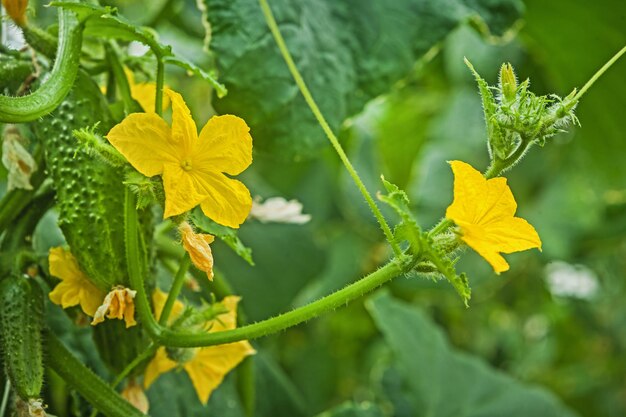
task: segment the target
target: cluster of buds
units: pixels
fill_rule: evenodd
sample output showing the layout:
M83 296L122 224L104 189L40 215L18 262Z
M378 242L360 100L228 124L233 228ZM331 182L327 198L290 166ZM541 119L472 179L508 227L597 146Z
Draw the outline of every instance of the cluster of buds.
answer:
M555 95L545 96L537 96L529 90L530 81L527 79L519 84L512 66L508 63L503 64L500 70L498 87L490 87L487 83L476 71L468 60L464 60L476 78L482 99L488 135L488 146L492 162L505 162L509 167L521 158L531 145L538 144L542 146L548 138L562 131L566 127L573 123L578 123L574 110L578 101L575 90L565 98L561 98Z

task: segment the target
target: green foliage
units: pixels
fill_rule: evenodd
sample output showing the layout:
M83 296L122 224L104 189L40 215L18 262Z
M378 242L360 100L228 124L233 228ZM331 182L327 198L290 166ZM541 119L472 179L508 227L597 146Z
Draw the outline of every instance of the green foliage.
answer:
M55 2L56 9L84 25L68 39L67 28L27 31L26 39L37 52L0 50L0 79L16 93L33 68L48 73L57 47L74 46L74 55L61 53L58 65L74 62L84 27L80 64L99 85L108 84L106 102L84 72L66 100L72 102L38 123L31 150L43 143L63 161L51 161L32 182L36 190L6 194L0 204L0 247L18 243L21 252L3 253L1 264L44 271L49 247L66 244L55 222L60 217L69 245L77 246L67 223L71 215L82 216L74 226L88 237L79 252L90 252L102 275L126 278L126 258L143 265L153 251L123 253L125 242L101 227L101 216L119 231L124 220L119 195L127 185L141 210L164 201L161 179L128 170L100 135L132 109L119 87L123 65L133 70L143 83L165 75L165 84L182 93L195 115L205 119L216 112L240 115L252 126L256 155L253 164L241 177L254 195L298 198L313 221L303 226L247 222L238 230L217 226L196 209L189 218L198 228L219 238L212 246L217 276L212 283L199 273L196 282L186 279L182 297L192 305L204 305L231 293L242 296L238 325L278 325L280 317L262 321L296 307L301 325L254 341L258 353L226 378L203 408L186 373L173 371L160 377L148 390L152 416L307 416L410 417L423 414L435 416L574 416L556 397L584 416L622 417L624 409L625 340L624 279L625 196L619 160L623 148L620 107L626 92L617 67L588 91L577 110L585 129L564 136L559 130L572 121L576 96L555 97L580 86L625 40L620 2L588 4L581 0L526 1L527 11L521 37L507 31L522 12L519 0L410 0L270 2L296 63L366 186L378 194L385 217L398 220L393 237L405 252L396 261L380 268L392 255L358 189L331 152L320 152L327 144L277 51L256 0L199 0L201 15L193 2L116 2L117 9L73 2ZM137 415L136 411L106 384L146 346L141 327L125 330L121 321L108 321L95 328L77 325L84 318L76 308L65 313L51 305L44 317L53 334L45 365L59 373L47 378L43 395L54 416L89 416L93 405L107 416ZM545 250L540 254L510 256L511 270L497 278L478 254L460 251L461 242L445 220L429 234L426 226L437 221L451 200L452 178L445 160L462 159L477 167L486 167L485 138L500 169L514 164L529 146L553 136L544 149L527 157L508 178L521 212L539 231ZM399 300L382 294L366 302L370 315L360 301L303 324L316 302L354 289L359 277L380 277L390 270L408 275L386 284ZM147 282L147 295L156 274L162 289L167 289L183 249L178 242L159 234L159 267L134 274ZM40 106L28 107L28 117L50 111L66 93L66 89L39 92ZM458 269L472 277L472 309L463 309L455 293L439 281L448 279L467 304L470 294L468 279ZM8 116L22 97L1 97L0 116ZM210 310L191 311L172 338L187 337L185 325ZM33 21L51 23L49 11L32 1ZM574 296L554 286L554 269L562 268L560 277ZM152 52L137 58L133 40L149 46ZM51 196L49 176L57 191L57 210L48 210ZM143 241L149 249L152 227L147 214ZM517 79L510 65L498 66L509 61L534 84ZM483 77L463 66L463 55L470 58ZM100 189L100 170L107 170L110 184ZM129 374L140 383L144 362ZM73 66L55 77L69 83ZM82 177L69 171L89 164ZM408 304L426 306L427 315ZM40 274L52 286L58 281ZM389 181L378 181L381 171Z
M377 195L379 199L394 209L401 219L401 223L394 229L394 237L399 243L403 241L408 241L410 251L418 257L421 251L423 238L420 227L415 219L414 219L409 207L410 202L406 193L398 187L381 177L383 183L388 193L385 195L381 194Z
M453 349L437 327L432 324L421 311L397 301L384 292L369 300L368 307L395 356L395 364L404 376L406 387L411 393L410 400L415 414L421 413L435 417L450 415L468 417L491 415L505 415L515 417L551 416L560 417L572 417L576 415L562 405L554 396L542 389L523 384L498 371L490 368L481 361Z
M361 2L357 0L340 2L318 0L300 3L277 1L272 3L272 7L297 65L334 131L348 118L360 112L369 100L388 91L392 85L410 73L416 61L459 24L470 17L479 19L497 35L502 35L520 15L522 5L516 0L494 2L453 0L443 4L413 0ZM304 105L271 38L255 0L205 0L211 31L210 49L216 54L216 63L222 79L231 94L214 104L220 113L238 113L247 120L255 134L256 146L275 155L286 157L311 156L327 143L313 116ZM246 31L237 29L246 26Z

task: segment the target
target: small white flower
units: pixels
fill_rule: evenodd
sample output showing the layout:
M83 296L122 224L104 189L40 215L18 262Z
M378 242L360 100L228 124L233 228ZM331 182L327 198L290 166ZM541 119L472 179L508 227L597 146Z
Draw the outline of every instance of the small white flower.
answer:
M306 214L302 214L303 205L295 199L288 201L281 197L275 197L269 198L262 202L258 196L253 202L249 217L254 218L264 223L273 222L278 223L305 224L311 220L311 215Z
M546 280L550 291L553 295L563 297L569 297L583 299L590 299L597 293L599 286L597 277L593 271L582 265L573 265L563 262L558 261L550 264L546 267Z

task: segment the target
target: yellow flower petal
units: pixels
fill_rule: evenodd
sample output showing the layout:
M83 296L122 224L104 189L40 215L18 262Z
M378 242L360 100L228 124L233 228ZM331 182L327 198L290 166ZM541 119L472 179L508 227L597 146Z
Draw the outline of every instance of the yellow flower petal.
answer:
M155 316L159 320L167 299L168 294L164 292L157 288L152 294L152 298ZM168 323L176 320L182 313L184 309L184 304L180 300L176 300L173 306L168 319Z
M210 332L215 332L219 331L236 329L237 324L237 306L242 297L236 296L226 296L220 303L226 308L228 312L220 315L214 320L210 324L211 328Z
M181 234L183 246L188 253L195 267L206 273L209 280L213 280L213 257L210 245L214 240L214 236L207 234L195 233L189 222L182 222L179 226L179 230Z
M212 189L210 179L196 172L183 170L180 164L176 165L166 165L162 176L164 189L166 196L164 215L165 218L181 214L190 210L208 198Z
M133 380L121 391L121 396L125 399L132 405L144 414L148 412L149 408L149 404L148 399L142 387Z
M252 199L249 191L244 184L236 180L228 178L222 174L212 174L204 173L209 179L207 185L211 190L209 197L204 200L201 204L201 208L204 214L216 222L223 225L234 228L239 228L240 224L244 222L250 211L252 204Z
M156 88L156 83L150 82L136 83L135 80L134 73L126 67L124 71L127 77L131 93L132 98L135 99L146 113L155 113ZM165 93L163 97L162 108L164 111L170 105L169 97Z
M147 366L144 375L144 379L143 384L146 389L162 374L176 368L177 363L169 358L164 347L159 347L154 357Z
M212 391L222 382L226 374L234 368L247 356L254 354L256 352L247 341L239 342L216 346L201 348L191 360L183 365L191 380L200 401L204 404L206 404Z
M201 403L206 404L211 393L222 381L226 374L238 365L245 357L257 353L247 340L228 344L201 348L191 360L183 365L191 380ZM210 323L210 333L236 328L237 314L237 307L240 297L236 296L227 296L220 303L226 308L228 312L220 315Z
M454 221L460 228L462 232L462 240L489 262L498 274L509 269L508 263L499 253L509 253L534 248L541 248L541 240L533 227L523 219L514 217L517 206L513 196L505 178L495 178L487 180L476 170L468 164L460 161L451 161L451 166L455 177L454 190L454 202L447 208L446 217Z
M69 252L60 247L50 249L49 255L49 269L51 275L61 279L61 282L50 292L49 297L52 302L65 308L71 307L80 304L81 308L86 315L93 316L104 297L104 293L94 285L82 271L73 255Z
M200 132L197 154L194 158L194 165L198 165L199 169L205 169L227 173L231 175L238 175L252 163L252 138L249 133L249 128L243 119L232 115L213 116Z
M25 25L27 20L26 17L26 12L28 5L28 0L2 0L2 3L7 13L16 24L21 27Z
M172 105L172 137L177 146L185 157L190 157L193 149L198 141L197 127L192 117L189 109L180 94L172 90L167 89L163 92L170 98Z
M111 129L106 137L109 141L130 163L136 169L141 173L149 177L162 174L165 164L179 165L178 149L172 141L170 128L165 121L154 113L133 113L128 116L120 123Z

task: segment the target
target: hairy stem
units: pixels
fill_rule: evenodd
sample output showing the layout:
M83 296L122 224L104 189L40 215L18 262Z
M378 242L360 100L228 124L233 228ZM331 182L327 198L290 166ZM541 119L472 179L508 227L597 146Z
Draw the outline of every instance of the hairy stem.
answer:
M136 367L156 353L158 345L154 344L150 344L147 348L132 361L117 375L115 379L111 384L111 388L116 388Z
M162 329L158 337L159 342L167 346L176 347L192 347L216 345L258 338L281 331L314 318L325 312L339 308L373 290L404 272L404 268L394 260L379 269L356 282L347 286L340 290L302 307L290 311L272 318L231 330L200 334Z
M33 121L53 111L63 100L73 85L78 70L82 41L82 32L83 28L79 23L74 13L68 10L59 10L59 42L55 62L49 77L36 91L26 96L14 97L0 95L0 122L21 123Z
M178 296L179 295L184 283L186 274L190 266L191 262L189 255L185 251L185 253L180 260L179 264L179 268L176 274L167 298L159 319L159 325L166 326L173 307Z
M377 220L396 256L400 256L402 252L399 246L395 241L391 230L380 210L350 161L338 140L319 108L299 71L296 66L279 29L272 12L266 0L260 0L260 4L264 14L267 24L271 31L277 45L300 91L312 112L340 158L342 162L363 196Z
M153 338L157 338L161 332L161 327L152 314L149 301L145 291L144 282L141 272L143 270L148 270L148 268L142 268L141 262L144 258L141 254L139 246L138 232L138 222L136 204L135 198L131 190L127 187L125 191L125 249L129 279L132 289L138 291L134 300L140 317L143 324L148 332Z

